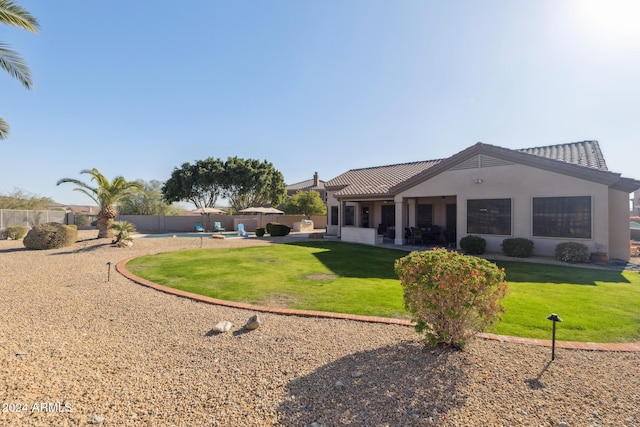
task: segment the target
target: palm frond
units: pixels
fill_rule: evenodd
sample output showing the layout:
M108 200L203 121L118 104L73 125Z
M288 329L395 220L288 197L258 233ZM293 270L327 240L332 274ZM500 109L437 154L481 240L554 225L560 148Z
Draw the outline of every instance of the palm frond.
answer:
M29 68L18 53L8 48L7 44L0 42L0 67L7 71L10 75L19 81L28 89L33 88L33 84L30 70Z
M0 0L0 23L9 25L27 30L34 33L38 33L39 23L36 18L31 15L28 11L10 0Z
M5 120L0 117L0 140L3 140L8 138L9 132L10 129L8 124Z

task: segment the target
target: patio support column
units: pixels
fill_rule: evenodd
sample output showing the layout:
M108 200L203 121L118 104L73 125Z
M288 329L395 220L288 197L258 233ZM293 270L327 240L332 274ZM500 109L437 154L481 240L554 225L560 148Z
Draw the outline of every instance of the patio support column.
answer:
M416 209L417 199L413 198L412 199L408 199L407 207L408 213L408 224L405 226L414 227L415 227L417 223L416 222Z
M404 222L405 214L404 209L405 205L403 201L396 201L395 204L395 231L396 229L394 243L396 245L402 245L405 243L404 238L404 234L405 220Z

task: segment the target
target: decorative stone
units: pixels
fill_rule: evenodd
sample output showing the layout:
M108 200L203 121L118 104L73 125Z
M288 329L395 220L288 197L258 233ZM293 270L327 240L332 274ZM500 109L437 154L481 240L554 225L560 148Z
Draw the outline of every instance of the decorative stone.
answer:
M357 370L353 370L352 372L351 370L351 377L353 378L357 378L362 376L362 375L361 371Z
M248 320L244 326L244 329L249 330L254 330L258 328L261 324L262 323L260 317L256 314L248 319Z
M222 333L227 332L230 330L233 325L230 321L225 320L218 323L214 326L213 331L216 332Z
M88 420L88 424L102 424L105 422L105 418L97 415L95 415L90 419Z

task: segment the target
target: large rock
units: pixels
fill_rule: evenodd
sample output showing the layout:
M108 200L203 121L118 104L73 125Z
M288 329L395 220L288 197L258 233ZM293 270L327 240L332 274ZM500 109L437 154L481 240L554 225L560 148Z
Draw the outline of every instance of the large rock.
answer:
M262 322L259 316L256 314L248 319L246 323L243 328L247 330L254 330L258 328L261 324Z
M214 326L213 331L216 332L221 333L228 332L231 328L234 325L229 321L224 320L218 323Z

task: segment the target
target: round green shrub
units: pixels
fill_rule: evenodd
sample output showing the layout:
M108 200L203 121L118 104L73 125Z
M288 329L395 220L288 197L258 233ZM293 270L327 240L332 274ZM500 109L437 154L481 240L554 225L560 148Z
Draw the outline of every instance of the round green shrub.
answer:
M7 238L14 240L18 240L24 238L27 233L28 229L26 226L9 226L8 228L7 226L5 233Z
M426 338L433 346L442 345L462 349L468 339L477 333L485 330L499 320L501 315L505 310L501 304L501 299L505 297L508 290L504 270L487 260L441 249L419 252L413 252L395 262L394 266L403 287L405 306L412 315L412 319L416 324L415 328L418 333L424 332Z
M486 248L486 240L479 236L469 235L464 237L460 241L460 246L463 252L464 253L470 255L479 255L484 253Z
M265 235L266 229L264 228L256 228L256 229L255 233L257 237L263 237Z
M77 241L78 235L77 229L60 223L46 223L35 226L31 229L24 238L23 243L27 249L39 250L60 248L71 245Z
M510 257L514 257L525 258L529 257L533 254L534 242L528 239L524 238L509 238L503 240L502 245L502 250L505 255Z
M590 254L587 246L581 243L575 242L564 242L558 244L555 249L555 258L561 261L571 263L585 263L589 261Z
M291 228L286 225L277 223L269 223L268 226L269 234L272 236L285 236L289 234L291 229Z

